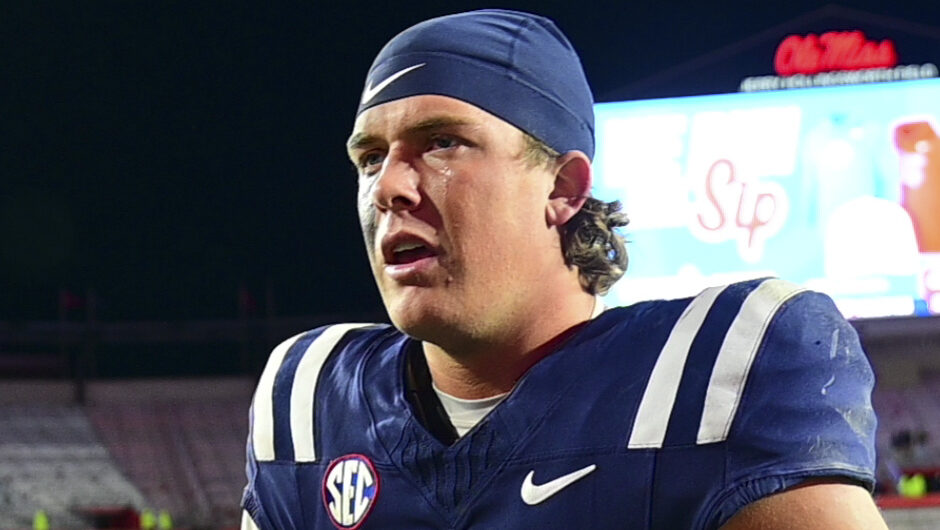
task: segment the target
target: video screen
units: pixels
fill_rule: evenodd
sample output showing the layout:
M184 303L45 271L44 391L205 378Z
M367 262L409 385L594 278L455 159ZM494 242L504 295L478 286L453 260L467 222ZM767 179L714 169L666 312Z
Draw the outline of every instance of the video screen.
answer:
M626 275L605 298L609 305L622 305L641 300L690 296L706 287L754 277L776 276L831 295L846 318L940 315L940 79L909 81L596 104L595 196L607 200L620 199L631 221L625 229L630 260Z

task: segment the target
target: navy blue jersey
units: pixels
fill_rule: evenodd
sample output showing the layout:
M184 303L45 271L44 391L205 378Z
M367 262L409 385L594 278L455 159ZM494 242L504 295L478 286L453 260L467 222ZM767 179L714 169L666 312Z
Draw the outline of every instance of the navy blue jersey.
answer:
M276 347L262 376L252 405L243 526L265 530L350 528L407 529L593 528L644 529L717 528L748 503L815 477L837 477L873 487L875 418L869 401L874 378L854 331L827 297L772 278L708 289L693 299L648 302L608 310L579 329L564 345L530 369L506 398L472 430L452 444L444 444L419 421L407 395L405 353L419 343L387 325L335 325L301 334Z

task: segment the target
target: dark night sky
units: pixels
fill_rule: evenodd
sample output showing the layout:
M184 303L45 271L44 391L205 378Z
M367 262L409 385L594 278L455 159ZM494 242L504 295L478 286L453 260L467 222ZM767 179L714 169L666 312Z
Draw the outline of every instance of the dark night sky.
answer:
M495 4L476 2L361 2L234 5L228 2L23 2L0 13L0 82L4 88L0 112L0 320L54 319L59 288L80 293L93 286L102 298L100 316L107 320L149 318L175 319L235 316L237 287L244 284L260 298L269 284L280 314L345 313L351 315L375 311L380 303L366 265L354 209L355 177L343 149L367 67L382 44L398 31L427 17ZM498 6L539 12L555 19L579 50L596 95L602 94L676 64L737 41L822 6L824 2L580 2L547 0L540 2L501 2ZM940 9L935 2L855 2L842 5L940 27Z

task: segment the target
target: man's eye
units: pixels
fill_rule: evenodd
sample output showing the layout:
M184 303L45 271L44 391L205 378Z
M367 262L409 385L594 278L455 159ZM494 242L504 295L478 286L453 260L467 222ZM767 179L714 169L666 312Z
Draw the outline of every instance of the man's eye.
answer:
M458 146L458 142L455 138L448 136L435 136L431 140L430 150L443 149L447 149Z
M377 152L369 152L360 157L359 162L359 168L361 172L369 174L377 171L384 161L384 154Z

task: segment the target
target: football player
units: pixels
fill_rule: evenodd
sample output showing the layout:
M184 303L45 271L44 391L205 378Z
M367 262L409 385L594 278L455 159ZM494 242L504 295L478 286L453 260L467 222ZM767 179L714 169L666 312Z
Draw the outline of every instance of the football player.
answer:
M590 198L593 147L593 100L579 60L567 38L545 17L504 10L484 10L427 20L397 35L380 51L368 74L347 150L359 173L359 215L372 270L393 325L339 324L301 333L274 349L252 403L243 528L273 530L308 528L481 529L885 528L872 498L875 420L869 400L874 378L854 332L827 297L772 278L708 289L691 299L647 302L606 310L598 299L624 271L627 256L616 228L627 223L618 206Z

